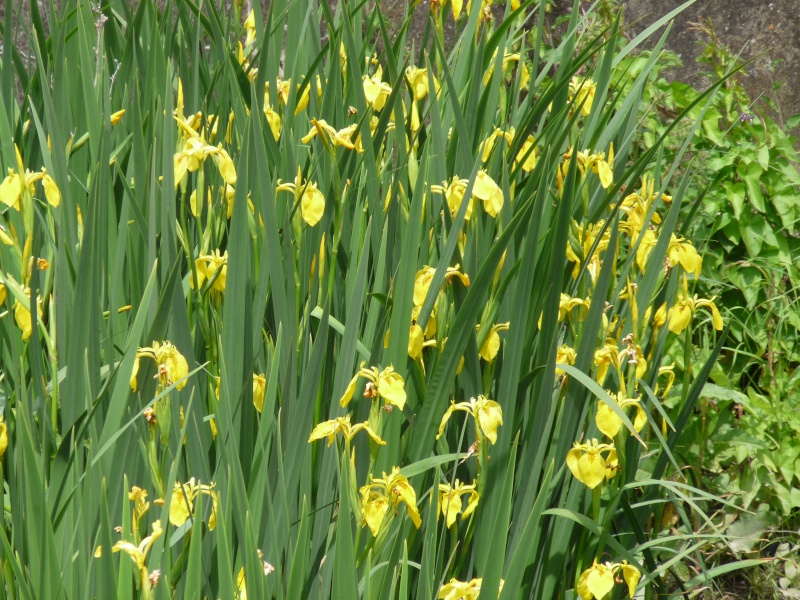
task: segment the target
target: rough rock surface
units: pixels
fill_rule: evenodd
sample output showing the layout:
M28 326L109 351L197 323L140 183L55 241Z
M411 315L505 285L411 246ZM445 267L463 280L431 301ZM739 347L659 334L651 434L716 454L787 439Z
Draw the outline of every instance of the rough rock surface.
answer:
M705 89L711 81L705 76L706 66L695 61L707 42L707 36L691 26L704 18L710 18L720 41L747 60L762 55L749 65L741 82L752 98L771 97L777 107L775 116L783 124L788 117L800 113L800 12L800 0L747 0L735 2L728 0L698 0L675 18L666 46L680 56L684 66L669 75L674 78ZM635 35L654 21L681 5L684 0L622 0L626 30ZM557 8L571 7L572 1L557 0Z

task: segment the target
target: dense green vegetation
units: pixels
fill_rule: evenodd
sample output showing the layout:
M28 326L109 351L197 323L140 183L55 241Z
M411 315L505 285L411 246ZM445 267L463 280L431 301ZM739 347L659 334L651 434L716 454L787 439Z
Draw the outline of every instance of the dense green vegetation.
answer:
M12 598L623 598L716 593L719 579L765 563L740 538L790 516L796 506L794 425L781 408L796 379L796 173L791 139L767 117L753 116L735 75L738 65L719 44L706 54L720 81L702 92L660 77L673 58L662 52L671 13L628 42L614 10L573 11L557 36L545 35L546 3L511 0L501 21L481 0L434 2L422 43L408 43L409 13L400 24L385 20L380 5L277 0L265 12L215 0L65 2L58 7L6 2L3 40L11 40L23 23L30 60L12 43L0 62L0 243L0 442L4 496L0 595ZM454 20L458 37L445 41L445 23Z

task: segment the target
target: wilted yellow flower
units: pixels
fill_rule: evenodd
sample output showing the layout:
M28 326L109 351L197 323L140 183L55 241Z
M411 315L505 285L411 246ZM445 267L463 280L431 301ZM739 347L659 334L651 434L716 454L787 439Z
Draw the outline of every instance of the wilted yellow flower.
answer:
M310 435L308 442L310 443L319 439L327 438L329 448L333 444L336 434L340 432L349 443L358 431L364 430L377 444L382 445L386 444L370 426L368 422L361 423L351 426L350 421L350 414L346 416L323 422L317 425Z
M58 207L61 200L61 194L54 180L49 176L44 168L39 172L35 172L25 169L19 149L15 144L15 150L17 162L17 171L9 167L8 175L0 185L0 202L18 211L22 211L24 206L29 204L35 192L35 183L41 181L44 189L46 200L54 207Z
M479 356L487 362L492 362L496 357L499 351L500 345L500 338L497 332L508 330L510 322L496 324L492 326L479 351ZM477 325L475 329L480 330L480 325Z
M386 101L392 92L392 88L389 84L382 81L382 68L379 66L372 77L365 75L363 78L363 89L367 104L372 107L377 111L381 111L384 106Z
M150 507L150 503L146 499L148 495L147 491L137 486L133 486L129 494L129 500L134 501L134 509L132 517L133 527L134 532L138 533L139 529L139 523L144 515L147 513Z
M112 552L123 552L129 555L139 569L141 582L143 587L151 585L148 578L148 572L145 564L148 552L156 540L163 535L163 531L160 520L156 520L152 525L152 534L144 538L138 546L126 541L119 541L112 547ZM100 551L101 556L103 551Z
M592 489L598 486L606 477L607 464L601 453L615 450L613 444L598 444L597 440L593 438L590 443L579 444L575 442L572 449L567 453L566 462L573 475L580 481Z
M212 290L220 293L225 291L227 271L227 249L223 255L218 249L211 254L202 254L197 258L195 262L198 284L201 288L206 281L212 282ZM190 283L193 288L195 283L190 277Z
M452 403L445 413L442 418L436 439L438 440L444 432L445 427L452 414L457 411L463 411L469 413L474 419L479 438L484 435L492 444L496 443L497 437L497 428L503 424L502 415L502 408L497 402L488 399L480 394L477 399L471 398L468 402Z
M334 146L341 146L350 149L354 149L359 153L363 152L360 134L354 142L352 138L355 133L358 125L354 124L337 131L324 120L311 119L312 128L307 135L300 139L303 144L307 143L318 134L326 144L330 143Z
M633 598L641 575L639 569L625 561L621 563L597 563L596 558L592 566L582 573L578 582L577 591L582 600L603 600L612 590L617 580L615 575L622 571L622 576L628 588L629 597Z
M325 206L325 197L313 182L307 180L303 182L300 167L298 167L298 171L294 183L284 183L278 182L277 191L287 191L292 192L295 196L295 200L300 199L300 208L301 216L306 223L312 227L319 223L324 214Z
M482 168L478 173L473 188L473 195L483 202L484 209L491 217L495 218L502 208L504 201L503 191L491 177Z
M452 487L448 484L439 484L439 506L442 514L446 521L446 526L449 528L454 524L458 515L464 520L470 516L477 507L479 500L479 496L477 491L475 482L469 485L465 485L456 478L455 483ZM467 508L463 509L461 496L468 495Z
M383 398L387 404L395 406L403 411L406 401L406 393L404 387L404 381L401 375L395 372L391 365L379 372L376 366L369 369L365 369L362 362L361 368L351 380L344 394L340 400L340 406L345 407L353 397L358 378L362 377L368 379L367 388L364 395L373 399L379 396Z
M422 306L433 279L436 269L430 266L425 266L417 272L415 277L413 301L415 306ZM445 282L449 283L454 278L458 278L466 288L470 285L469 276L459 271L459 264L454 267L448 267L445 276Z
M480 595L482 582L482 578L475 578L468 582L462 582L453 578L446 584L441 587L437 596L438 599L451 600L477 600ZM502 591L505 581L501 579L498 591L498 595Z
M176 383L177 390L181 390L187 384L188 363L182 354L168 341L161 343L155 341L152 347L140 347L137 353L133 371L130 382L133 391L138 391L136 376L138 372L140 358L151 358L156 362L159 380L166 386Z
M598 429L608 437L612 439L616 436L622 425L622 420L605 401L599 403L596 415L596 422ZM634 428L638 433L642 430L647 422L646 414L641 405L641 399L626 398L624 392L619 392L615 394L607 390L607 392L612 401L622 410L631 406L636 406L636 415L633 421Z
M361 509L363 517L362 525L368 525L374 536L378 535L382 521L390 506L394 508L396 513L400 502L406 504L408 514L416 528L421 527L421 518L416 503L416 493L406 477L401 474L399 467L393 467L389 476L384 471L381 478L374 478L370 474L370 483L360 488L361 502Z
M203 494L209 496L212 500L212 509L208 524L209 530L214 531L216 524L216 519L218 504L218 493L213 489L215 484L208 485L196 483L194 478L192 478L184 484L175 481L170 502L169 519L170 523L175 527L179 527L185 523L191 516L194 510L193 505L198 494Z

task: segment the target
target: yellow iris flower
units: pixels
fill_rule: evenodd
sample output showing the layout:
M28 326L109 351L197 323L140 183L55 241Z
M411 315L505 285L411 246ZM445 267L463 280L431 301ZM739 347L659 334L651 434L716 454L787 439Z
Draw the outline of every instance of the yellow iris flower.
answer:
M594 363L598 368L595 377L596 381L602 385L605 380L609 367L612 366L619 369L619 349L615 340L608 338L603 347L595 351L594 356Z
M379 66L372 77L365 75L363 78L363 89L367 104L377 111L381 111L385 105L386 101L392 92L391 86L387 83L382 81L382 68Z
M416 273L415 278L413 300L414 306L422 306L433 279L436 269L427 265ZM445 282L449 283L454 278L458 278L466 288L470 285L470 277L459 270L459 264L454 267L448 267L445 276Z
M482 578L477 578L473 579L468 582L462 582L453 578L446 584L441 587L437 596L438 599L449 600L477 600L481 592ZM501 579L498 591L498 595L502 591L505 581Z
M33 172L25 168L18 148L15 143L15 150L18 169L8 168L8 175L0 185L0 202L20 212L29 204L35 192L35 183L41 181L47 201L52 207L58 207L61 200L61 193L54 180L47 173L43 167L40 172Z
M497 428L503 424L502 409L498 403L479 394L478 399L472 398L467 402L455 403L451 402L450 406L445 413L442 418L436 439L438 440L442 435L446 425L452 414L457 411L463 411L469 413L474 419L479 436L484 436L494 445L497 439Z
M588 311L590 304L590 300L576 297L572 297L565 293L561 293L559 303L558 322L562 322L567 315L570 315L575 308L584 308ZM543 311L540 315L537 325L540 330L541 328L543 316Z
M129 494L129 500L134 502L134 511L132 516L133 530L137 534L139 530L139 523L144 515L149 511L150 504L146 499L148 495L147 491L137 486L133 486Z
M307 180L303 183L301 169L298 166L298 171L294 183L284 183L278 182L277 191L287 191L292 192L295 196L295 200L300 199L300 208L301 216L306 223L312 227L319 223L324 214L325 206L325 198L321 191L317 188L316 184Z
M226 184L234 186L237 179L235 167L231 157L221 145L217 146L210 145L201 134L194 129L191 121L174 116L179 127L183 144L182 150L174 154L174 166L175 188L181 185L189 172L195 172L201 168L206 159L211 156L219 172Z
M484 341L479 351L480 358L490 363L494 361L499 351L500 345L500 338L498 332L508 330L509 328L510 322L509 322L492 325L490 331ZM479 324L475 327L479 332L480 328Z
M570 100L574 100L575 105L581 105L581 113L584 117L590 114L596 91L596 84L592 79L575 76L570 80L568 91L568 96Z
M639 569L625 561L621 563L597 563L596 558L592 566L584 571L580 576L577 587L578 594L582 600L601 600L611 592L617 580L616 575L622 570L622 576L628 588L629 597L633 598L641 575Z
M315 427L310 435L308 442L310 443L327 437L328 447L333 444L336 434L340 432L349 443L357 432L362 430L366 432L377 444L382 445L386 444L369 425L367 421L351 426L350 421L350 415L323 422Z
M491 217L495 218L502 208L504 201L503 191L493 179L482 168L478 173L472 191L474 196L483 202L484 209Z
M557 349L556 356L556 363L559 364L574 365L577 357L577 353L574 349L564 343ZM556 375L564 375L564 370L556 367Z
M385 400L386 404L391 405L403 410L406 402L406 393L404 387L404 381L401 375L395 372L391 365L379 372L377 367L365 368L362 363L361 368L351 380L345 392L340 400L340 406L345 407L351 400L354 394L357 381L360 377L368 380L364 396L374 399L380 396Z
M575 263L572 273L572 278L577 278L580 272L580 268L583 261L588 262L587 269L593 281L595 281L602 265L600 254L607 251L610 241L610 231L606 227L604 231L605 220L601 220L594 224L579 224L573 221L572 233L574 233L574 241L568 242L566 250L566 256L568 260ZM600 239L594 252L590 257L589 253L599 235ZM576 253L576 249L581 252L581 257Z
M218 249L211 254L200 255L195 262L197 274L198 285L202 287L205 281L213 281L212 285L212 289L217 292L224 292L226 287L227 265L228 254L226 250L222 255ZM190 283L194 288L194 282L190 278Z
M523 90L527 89L530 79L530 74L529 70L519 53L510 53L505 51L502 63L502 69L504 73L511 63L515 63L519 64L522 70L520 77L520 89ZM483 85L487 86L494 71L495 60L497 53L496 49L490 61L489 67L484 76Z
M187 382L188 364L183 355L168 340L162 343L154 342L152 347L139 347L130 381L130 386L134 392L138 390L137 377L140 358L151 358L157 365L159 381L166 386L176 383L176 387L179 391L184 388Z
M218 506L218 495L214 489L214 484L209 485L197 484L192 477L187 483L183 484L175 481L170 502L169 521L174 527L179 527L185 523L191 516L194 510L193 504L198 494L204 494L208 496L212 499L212 510L208 522L209 531L214 531L216 524L216 518Z
M30 297L31 293L29 288L25 287L23 291L27 298L26 302L22 303L16 298L13 305L15 322L22 332L22 340L25 341L31 336L33 329L32 316L29 309L30 305ZM41 298L37 296L37 311L40 321L42 316Z
M373 478L370 474L370 483L362 487L359 491L361 498L362 526L368 525L373 535L377 537L384 518L390 507L394 507L396 515L400 502L406 504L408 514L416 528L421 527L421 518L416 502L416 493L406 477L401 474L399 467L393 467L389 476L384 471L381 478Z
M495 127L493 131L482 144L481 149L481 159L484 163L488 161L495 146L498 138L504 138L509 146L514 141L515 130L512 126L508 131L504 131L496 127Z
M429 86L428 73L427 69L421 69L414 66L409 66L406 70L405 75L406 79L412 90L415 102L422 100L429 94ZM433 77L436 92L438 95L439 85L437 80Z
M449 209L452 216L455 216L463 201L467 186L469 181L465 179L461 179L456 176L449 183L445 182L440 186L436 185L431 185L431 192L444 195ZM471 198L468 199L469 204L466 209L465 218L467 222L471 219L473 208Z
M450 528L455 522L458 515L461 514L462 521L468 518L475 510L479 502L479 496L477 491L475 482L469 485L465 485L456 478L455 485L451 487L449 484L439 484L439 506L442 514L446 521L447 528ZM463 508L461 496L468 496L467 507Z
M523 143L515 159L515 162L522 162L522 171L529 172L534 169L536 164L538 151L535 145L535 138L530 134Z
M686 277L684 274L683 285L683 291L680 299L669 309L667 317L668 328L672 333L679 334L688 327L695 311L700 308L707 307L711 312L713 326L718 330L722 330L724 326L723 320L719 311L712 299L699 299L697 294L690 298L688 294Z
M668 259L673 267L679 264L683 267L686 272L699 277L702 266L702 258L694 247L690 241L673 233L671 237L667 252Z
M603 452L614 452L614 459L616 459L616 452L613 444L598 444L598 440L593 438L589 443L580 444L575 442L572 449L567 453L566 462L573 475L580 481L592 489L596 487L607 477L607 459L602 456ZM611 458L610 454L607 458Z
M622 426L622 420L618 415L606 402L600 402L596 414L596 423L599 430L608 437L612 439L616 436ZM626 398L624 393L618 391L617 395L607 390L608 394L614 403L622 410L632 406L636 407L636 415L633 422L634 429L638 432L642 430L647 422L647 417L641 405L641 399Z

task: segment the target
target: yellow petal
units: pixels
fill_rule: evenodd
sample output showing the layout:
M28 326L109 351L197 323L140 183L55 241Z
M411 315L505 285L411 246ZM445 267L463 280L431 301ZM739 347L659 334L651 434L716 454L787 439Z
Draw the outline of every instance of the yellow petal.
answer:
M266 382L266 377L262 374L260 375L253 373L253 403L256 410L261 413L263 409L263 405Z
M500 338L497 332L493 328L486 338L479 352L480 357L487 362L492 362L498 354L500 346Z
M451 6L453 13L454 20L458 19L461 13L463 5L463 0L451 0Z
M340 400L340 406L344 407L348 405L352 398L354 394L357 381L360 375L357 373L351 380L348 385L343 395Z
M446 426L447 422L453 413L458 410L455 404L451 403L450 407L446 411L442 418L436 438L438 440L442 435Z
M622 424L622 420L612 409L609 405L602 401L600 401L598 407L596 417L596 423L599 430L608 437L612 439L616 436L620 429Z
M475 417L484 435L489 439L492 444L495 444L497 439L497 428L503 424L502 414L502 410L499 404L494 401L485 399L483 396L479 396L475 406Z
M604 189L608 189L613 183L613 172L611 168L607 162L603 160L599 160L597 164L598 174L601 184Z
M325 421L317 425L313 430L308 440L309 443L325 438L328 438L328 447L332 444L336 433L341 429L341 423L337 420L328 420L330 421ZM349 423L349 414L346 418Z
M193 502L191 486L185 485L188 494L184 492L184 486L177 482L173 489L172 496L170 501L169 520L173 526L178 527L184 524L189 518L193 510Z
M424 340L423 330L421 328L418 324L414 323L411 327L409 336L408 347L408 354L414 361L422 355Z
M233 162L226 150L220 147L214 155L214 159L221 176L227 184L233 186L236 184L237 178L235 167Z
M668 310L668 328L672 333L679 334L685 329L687 328L691 320L693 309L691 301L680 301Z
M7 426L5 422L0 421L0 458L4 455L7 449L8 443L8 439Z
M130 386L133 392L138 392L137 376L139 368L139 359L138 355L135 359L132 372L129 380Z
M482 201L487 214L494 218L502 208L504 200L502 191L495 181L484 171L480 170L476 178L473 188L473 195Z
M624 561L621 566L623 573L623 577L628 587L629 595L632 599L634 597L638 583L641 577L641 572L635 567Z
M14 306L14 313L16 324L22 332L22 339L23 341L28 339L32 333L32 319L31 314L28 308L17 300L16 299Z
M42 179L42 183L44 188L46 198L49 204L54 207L58 207L61 200L61 193L54 180L49 175L45 174Z
M325 199L323 194L318 190L314 184L308 184L301 200L301 215L303 219L308 225L313 227L320 221L324 214L325 204Z
M20 176L9 170L9 174L0 185L0 202L2 202L8 206L14 208L18 211L20 210L19 200L22 193L22 182Z
M387 404L393 405L403 411L406 401L406 393L404 389L404 379L398 374L393 372L387 373L386 369L378 379L377 387L379 395L384 398Z
M614 578L613 571L604 565L597 565L590 571L585 584L597 600L602 600L606 595L610 593L614 586Z
M605 461L599 452L590 452L582 453L577 463L578 479L590 488L593 489L599 485L605 478L606 472L606 465Z

